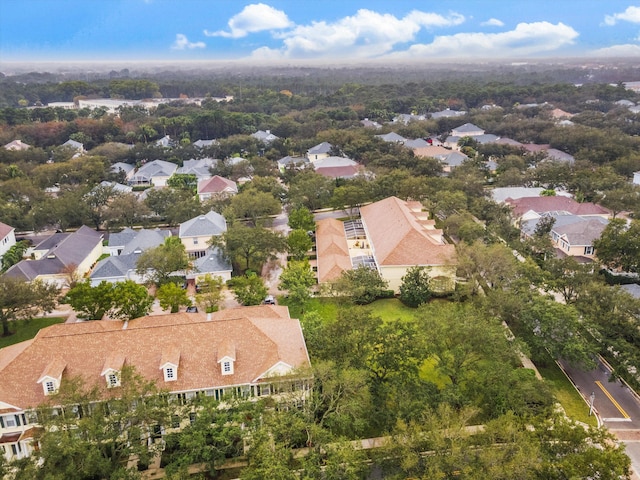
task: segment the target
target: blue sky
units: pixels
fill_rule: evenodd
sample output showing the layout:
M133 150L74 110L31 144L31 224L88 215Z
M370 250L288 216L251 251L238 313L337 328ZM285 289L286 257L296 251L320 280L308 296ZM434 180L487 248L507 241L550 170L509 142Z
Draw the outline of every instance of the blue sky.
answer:
M628 0L443 0L436 1L404 0L279 0L250 1L234 0L0 0L0 62L20 61L245 60L255 62L288 61L377 61L436 59L484 59L582 56L591 57L640 57L640 1Z

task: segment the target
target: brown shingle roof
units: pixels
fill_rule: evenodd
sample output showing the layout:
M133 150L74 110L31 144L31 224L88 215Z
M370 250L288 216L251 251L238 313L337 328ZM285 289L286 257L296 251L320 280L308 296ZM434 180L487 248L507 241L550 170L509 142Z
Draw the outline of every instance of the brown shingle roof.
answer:
M2 239L6 237L6 236L10 234L10 232L14 230L14 227L12 227L4 223L0 222L0 239Z
M237 186L236 182L217 175L216 175L211 178L200 181L197 188L198 194L209 193L220 193L225 191L229 189L237 193Z
M284 363L293 367L308 367L310 363L299 322L289 317L286 307L259 306L248 309L236 309L214 313L210 322L201 314L175 314L140 318L124 324L116 321L98 321L70 324L58 324L44 329L33 339L20 348L0 351L0 401L23 408L34 407L45 401L42 385L37 383L44 372L51 373L64 363L63 383L67 377L81 376L89 386L96 385L103 390L104 395L117 395L117 388L106 389L106 380L100 375L113 352L119 352L126 357L125 363L134 367L146 379L155 381L158 387L178 391L200 390L252 383L277 363ZM180 366L177 380L165 384L160 365L169 353L178 349ZM231 341L235 347L234 374L222 376L216 353Z
M361 208L361 217L367 231L369 240L373 248L377 264L381 266L402 265L447 265L454 264L456 260L455 246L444 243L441 235L441 231L433 229L431 222L424 222L423 215L418 209L422 206L417 202L405 202L393 196Z

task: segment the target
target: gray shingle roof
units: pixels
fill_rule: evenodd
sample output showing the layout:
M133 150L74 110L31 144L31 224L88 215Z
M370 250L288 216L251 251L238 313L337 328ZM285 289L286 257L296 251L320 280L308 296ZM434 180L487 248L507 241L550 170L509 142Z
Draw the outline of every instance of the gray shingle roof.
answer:
M210 235L220 235L226 231L227 229L226 221L223 216L216 212L211 211L206 214L191 219L185 222L180 225L179 234L179 238L190 237L196 237Z
M402 143L406 141L407 139L394 132L391 132L386 134L380 135L376 135L376 137L386 142L398 142Z
M148 249L156 247L164 243L164 241L167 237L171 236L171 232L168 230L152 230L142 229L132 238L125 244L122 253L122 255L130 254L136 251L144 251Z
M327 142L323 142L310 148L307 152L309 155L330 153L329 152L332 150L333 146L329 143Z
M126 277L127 273L132 270L135 270L139 254L127 254L129 255L111 256L100 260L90 276L91 280L98 281L102 279L111 278Z
M231 263L225 258L220 250L217 248L207 250L205 256L201 257L194 261L194 266L197 271L202 274L211 273L223 272L232 270Z

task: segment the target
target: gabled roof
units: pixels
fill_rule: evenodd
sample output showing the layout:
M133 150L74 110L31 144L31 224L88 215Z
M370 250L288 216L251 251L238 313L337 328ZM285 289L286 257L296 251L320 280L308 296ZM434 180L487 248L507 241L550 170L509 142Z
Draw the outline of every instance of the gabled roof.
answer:
M546 151L546 155L548 159L572 164L575 162L575 158L571 155L560 150L552 148L550 148Z
M237 183L232 180L216 175L209 179L201 180L198 184L197 189L197 193L200 194L212 193L214 194L226 192L231 193L238 193Z
M289 165L299 166L300 165L308 164L309 162L308 158L304 157L297 157L285 156L277 161L277 163L281 166L285 167Z
M14 140L3 146L7 150L16 151L20 151L25 150L31 148L31 146L25 143L20 140Z
M470 133L474 133L480 131L484 133L484 130L474 124L470 123L466 123L453 129L452 130L452 131L454 135Z
M180 174L193 174L200 178L207 178L211 177L210 169L220 161L218 159L208 158L204 158L202 159L195 159L187 160L183 162L183 166L177 169L175 173Z
M124 254L116 256L110 256L103 259L98 262L91 273L90 278L93 282L98 282L102 280L126 279L129 271L135 271L140 254L138 253L133 253L129 254Z
M394 132L390 132L386 134L376 135L374 136L386 142L394 143L392 142L399 143L403 143L408 139L406 139L400 135Z
M329 154L333 147L330 143L326 142L323 142L310 148L307 152L308 155L323 154Z
M337 279L344 271L352 268L347 241L345 235L343 223L337 219L327 218L317 222L316 227L317 271L319 283L323 283Z
M556 233L561 237L565 238L571 246L589 246L593 245L593 241L599 238L604 230L608 222L604 219L600 218L587 218L579 221L563 224L557 224L553 226L552 231Z
M72 148L76 150L80 150L80 151L84 149L84 145L81 143L77 141L70 139L63 144L62 145L63 147L67 147Z
M346 179L353 178L359 175L362 169L362 167L358 165L347 165L343 166L316 167L315 172L325 177L337 179L338 178Z
M170 177L178 168L176 164L162 160L155 160L145 164L141 167L131 176L132 180L146 180L148 181L155 177Z
M49 248L43 257L37 260L23 260L9 269L5 274L10 277L31 281L40 275L53 275L63 273L65 268L80 265L87 257L102 241L102 234L97 232L83 225L79 230L70 234L55 235L51 237L55 240L55 244Z
M210 140L204 140L200 139L196 141L192 143L192 145L198 148L203 148L218 144L217 140L214 139Z
M279 139L279 137L271 133L270 130L265 131L261 130L260 130L250 135L254 138L265 143L269 143L275 140Z
M51 359L55 359L55 367L64 364L61 385L68 378L80 376L89 387L97 386L105 397L119 394L119 388L108 388L101 374L109 362L119 366L121 356L114 357L114 351L125 356L124 364L132 366L147 380L155 381L158 386L174 392L201 390L248 384L276 365L284 363L295 368L309 367L310 363L299 321L289 318L287 307L272 308L264 306L213 313L209 322L203 314L189 314L183 313L134 319L126 324L115 321L97 321L56 325L42 329L35 338L22 345L0 350L0 401L22 408L35 407L45 400L43 389L37 382L45 372L51 371ZM224 344L231 342L235 348L234 374L223 376L217 361L217 353ZM168 352L178 350L180 370L175 381L165 383L161 365Z
M15 230L15 228L8 225L2 222L0 222L0 239L3 239L8 236L11 232Z
M596 204L588 202L583 203L579 203L572 199L564 196L547 196L543 197L527 197L516 199L506 198L505 202L512 206L515 217L518 218L528 211L533 211L537 213L560 211L565 211L577 215L595 215L604 216L610 214L609 210Z
M197 273L197 275L221 273L222 272L232 272L232 266L228 259L227 259L217 247L207 249L204 256L197 258L194 262L194 269ZM188 276L194 276L193 274Z
M115 192L120 193L131 193L132 191L132 187L115 182L109 182L105 180L106 181L103 181L99 184L101 187L110 188Z
M110 171L117 173L119 171L123 171L127 176L136 168L132 165L127 163L122 162L119 162L115 163L111 166Z
M323 158L319 159L312 162L315 168L337 167L354 166L359 165L354 160L344 157L330 156Z
M361 207L361 217L373 249L376 262L379 266L438 265L447 265L454 264L456 260L455 246L444 243L441 230L435 229L433 221L426 219L426 214L421 211L421 204L417 202L406 202L394 197L389 197L383 200Z
M227 227L225 218L217 212L210 211L206 214L195 217L181 224L179 230L179 238L207 236L220 235L226 231Z
M452 110L447 108L447 109L441 111L435 112L430 113L431 118L435 119L439 118L454 117L463 116L468 112L464 111L458 111Z
M366 128L373 128L378 129L382 127L382 125L375 121L372 121L367 118L364 119L359 122Z
M420 148L426 147L430 145L427 141L421 138L417 138L419 139L406 139L403 145L406 147L411 149Z

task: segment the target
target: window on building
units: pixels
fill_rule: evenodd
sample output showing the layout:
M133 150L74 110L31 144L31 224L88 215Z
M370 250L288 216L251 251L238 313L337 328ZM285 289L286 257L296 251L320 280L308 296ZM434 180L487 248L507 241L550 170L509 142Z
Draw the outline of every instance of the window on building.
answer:
M16 427L17 425L16 420L14 416L6 416L8 417L4 417L4 422L5 428L9 428Z
M193 240L193 244L196 245L200 242L199 241L198 238L194 238Z
M172 417L171 424L172 428L179 428L180 426L180 417L177 415L173 415Z
M223 369L224 373L230 373L231 371L231 364L229 361L225 361L223 364Z
M584 255L593 255L594 253L594 247L592 246L587 246L585 247L584 248Z
M51 381L47 381L46 383L45 381L45 391L47 395L50 394L55 393L56 389L55 382Z
M166 379L168 380L172 380L175 378L174 375L174 369L171 367L167 367L165 372L166 374Z
M197 417L195 412L190 412L189 415L189 420L191 425L193 425L195 422Z
M115 373L109 373L107 377L108 386L110 387L114 387L119 386L119 379L117 374Z

